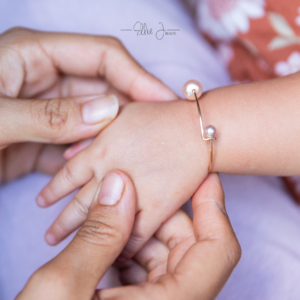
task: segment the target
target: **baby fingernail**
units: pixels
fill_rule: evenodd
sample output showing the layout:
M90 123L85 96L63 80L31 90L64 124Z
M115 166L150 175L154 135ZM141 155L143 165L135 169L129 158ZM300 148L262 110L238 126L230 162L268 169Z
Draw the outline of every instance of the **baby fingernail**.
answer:
M57 241L54 235L49 233L48 232L45 236L45 238L46 242L50 245L55 245Z
M37 195L36 202L37 203L39 207L45 207L46 205L46 203L43 197L39 195L38 197Z
M121 198L123 193L124 187L124 182L121 176L115 172L109 172L105 177L102 183L99 195L99 200L100 204L105 205L115 205Z
M118 112L119 106L117 97L114 95L108 95L110 96L95 99L87 102L83 105L82 109L82 113L83 121L87 124L94 124L98 123L107 119L114 119L116 116Z

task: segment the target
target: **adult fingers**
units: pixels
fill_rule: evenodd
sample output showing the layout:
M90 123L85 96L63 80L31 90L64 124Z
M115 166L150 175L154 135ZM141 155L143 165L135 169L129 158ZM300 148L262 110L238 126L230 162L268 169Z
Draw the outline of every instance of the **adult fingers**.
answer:
M66 98L60 98L35 100L0 98L0 104L1 108L0 113L0 139L2 145L18 142L29 141L34 142L57 143L67 143L94 136L114 119L119 111L118 99L113 95L106 96L102 95L97 96L93 96Z
M169 219L161 226L155 234L155 237L161 242L167 246L170 251L168 258L167 273L173 273L177 265L180 261L188 249L196 242L192 221L190 217L184 212L180 209Z
M36 96L35 98L43 99L60 98L81 96L92 95L107 95L112 94L116 95L119 101L119 105L121 106L131 101L131 99L111 86L106 80L98 78L91 78L75 76L60 76L56 83L49 89Z
M176 267L176 271L173 276L176 282L182 282L182 289L177 289L183 294L174 299L180 299L187 291L191 295L191 299L197 298L202 299L214 299L223 287L240 258L241 252L240 247L232 228L225 209L224 200L224 195L220 180L217 174L210 174L206 180L204 181L195 194L192 199L194 218L194 230L197 242L191 247Z
M178 210L171 218L164 222L155 234L139 251L134 257L134 260L129 260L123 263L118 262L115 264L121 272L122 283L133 284L137 282L140 283L146 280L143 275L147 269L148 277L148 281L156 280L158 277L164 274L173 272L177 264L190 246L195 243L195 239L192 221L182 210ZM139 271L142 267L143 272ZM136 264L137 261L139 265Z
M168 259L169 251L168 247L156 239L157 238L152 237L134 257L135 261L148 272L148 281L152 281L162 275L166 274L167 270L167 263Z
M141 266L149 272L148 279L151 281L156 279L161 275L168 273L173 273L178 263L189 248L196 242L193 229L192 220L182 210L178 210L171 218L164 222L155 234L142 248L134 257L134 260L138 262Z
M107 174L102 183L99 193L95 195L95 198L91 206L87 219L70 244L55 258L40 269L36 273L31 280L31 286L42 289L45 285L51 288L51 299L62 299L61 295L65 295L69 299L91 299L100 280L120 253L126 242L130 234L132 227L135 213L136 197L132 181L123 173L118 171L112 171ZM43 291L48 292L49 288Z
M240 257L240 247L233 231L225 209L224 200L224 196L221 184L217 174L210 174L197 191L192 199L194 218L194 230L196 241L188 250L177 266L173 274L168 274L159 278L158 284L152 283L148 283L138 287L117 288L97 291L95 299L128 299L161 299L199 299L214 300L229 277Z
M160 276L166 274L167 265L169 250L163 243L159 241L153 236L136 255L131 259L124 262L118 259L114 264L115 267L117 267L120 273L120 279L123 284L138 284L142 283L146 281L152 281L156 280Z
M149 272L149 282L164 274L173 272L177 264L190 246L195 243L195 239L193 227L191 219L181 210L178 210L174 215L161 225L155 234L138 252L134 257L134 260L138 262L141 266Z
M146 210L140 210L136 215L134 226L130 237L124 249L121 254L122 259L129 259L133 257L144 245L151 237L159 229L160 225L153 221L153 215L156 215L156 220L160 220L161 223L165 222L173 213L176 213L176 211L172 212L171 210L168 211L168 215L166 217L166 212L162 210L158 210L154 205Z
M113 37L99 36L65 33L50 33L42 32L21 28L16 28L6 32L1 35L0 44L0 71L2 78L0 88L0 92L10 96L15 97L20 94L23 97L31 97L38 94L51 87L56 82L58 73L78 76L97 77L103 77L116 88L129 96L134 100L172 100L178 97L160 81L142 68L132 57L124 47L120 41ZM40 68L35 68L37 64Z

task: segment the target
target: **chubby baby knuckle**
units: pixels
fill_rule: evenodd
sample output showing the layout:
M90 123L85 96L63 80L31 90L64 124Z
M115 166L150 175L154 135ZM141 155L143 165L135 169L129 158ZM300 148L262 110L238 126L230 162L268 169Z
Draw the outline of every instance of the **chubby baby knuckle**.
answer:
M110 167L113 162L115 162L111 148L110 150L107 144L106 146L105 143L101 143L99 147L94 147L94 149L90 149L91 156L95 158L95 161L101 161L104 168L105 166L106 169L108 161L110 164ZM95 168L94 171L94 175L95 177L98 181L99 183L103 178L103 170L102 172L101 168Z
M52 230L56 233L57 233L61 236L67 236L70 232L70 230L64 222L60 220L61 221L55 221L57 222L53 225L53 229Z
M81 198L79 198L77 194L76 194L73 200L73 204L77 213L82 216L86 217L88 213L89 208Z
M106 161L104 160L108 159L109 153L110 155L109 147L105 145L102 145L101 148L97 149L95 149L95 156L99 158L101 160Z
M71 165L69 164L71 163L66 163L62 170L62 176L63 180L67 185L72 186L76 186L75 174L76 174Z

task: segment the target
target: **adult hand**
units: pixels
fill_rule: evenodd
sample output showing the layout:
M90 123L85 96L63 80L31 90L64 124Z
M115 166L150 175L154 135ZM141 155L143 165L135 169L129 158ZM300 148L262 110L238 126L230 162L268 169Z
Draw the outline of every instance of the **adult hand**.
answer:
M35 272L29 280L22 292L18 295L17 300L30 299L50 300L85 299L92 299L99 281L121 252L127 241L130 235L134 220L136 205L136 196L132 181L123 173L118 171L112 171L107 174L97 192L91 205L88 217L79 231L71 242L59 255Z
M130 286L97 291L95 299L134 299L187 300L196 299L213 300L221 290L241 257L241 250L227 215L224 200L224 194L218 174L209 174L207 178L198 189L192 198L193 216L193 222L181 209L163 225L135 256L133 260L123 263L117 263L121 271L120 277L124 284L140 284L137 286Z
M135 212L135 194L132 182L125 174L114 170L107 175L94 199L87 219L70 244L58 256L38 270L30 279L22 292L18 295L17 300L30 299L126 299L179 299L214 299L222 288L240 258L240 247L230 224L224 205L224 196L219 178L216 174L210 174L195 193L192 200L194 216L193 224L187 215L180 211L162 225L155 235L139 252L133 259L127 262L117 263L121 271L121 278L124 283L129 284L144 283L140 285L134 285L110 289L95 291L97 284L114 260L118 257L130 235L133 224Z
M58 146L45 146L39 143L46 143L65 144L94 136L116 117L119 105L117 98L123 102L129 99L142 101L153 100L172 100L177 97L173 92L152 75L147 72L135 61L117 39L109 37L59 33L49 33L20 28L14 28L0 35L0 150L14 143L19 143L0 152L0 182L11 179L34 170L44 171L53 174L65 163L62 154L66 147ZM29 144L23 142L34 142ZM113 94L117 97L108 94Z

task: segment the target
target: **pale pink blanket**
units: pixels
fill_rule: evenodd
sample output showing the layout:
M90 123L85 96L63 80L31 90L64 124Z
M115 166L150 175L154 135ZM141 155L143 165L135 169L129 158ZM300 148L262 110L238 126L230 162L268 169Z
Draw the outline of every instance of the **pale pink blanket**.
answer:
M0 13L0 30L3 31L13 26L25 26L40 30L63 31L111 35L119 37L134 56L144 67L160 78L181 96L181 88L185 81L194 78L202 82L205 89L228 84L229 80L226 70L213 51L197 33L189 16L177 0L132 0L128 1L120 0L101 1L97 0L38 0L1 0ZM268 177L252 177L221 175L226 197L227 208L233 225L243 249L242 259L218 298L220 300L265 300L300 299L300 210L287 194L279 179ZM40 174L33 174L0 187L0 300L13 299L22 288L31 274L40 266L56 255L69 242L70 238L57 247L48 247L44 241L43 236L45 231L71 197L46 210L38 208L34 201L35 196L50 178ZM132 27L136 21L144 22L155 31L160 29L159 21L164 24L165 29L180 29L175 36L165 36L161 41L152 36L137 36L132 32L120 31ZM117 283L116 275L110 273L100 285L112 286Z

